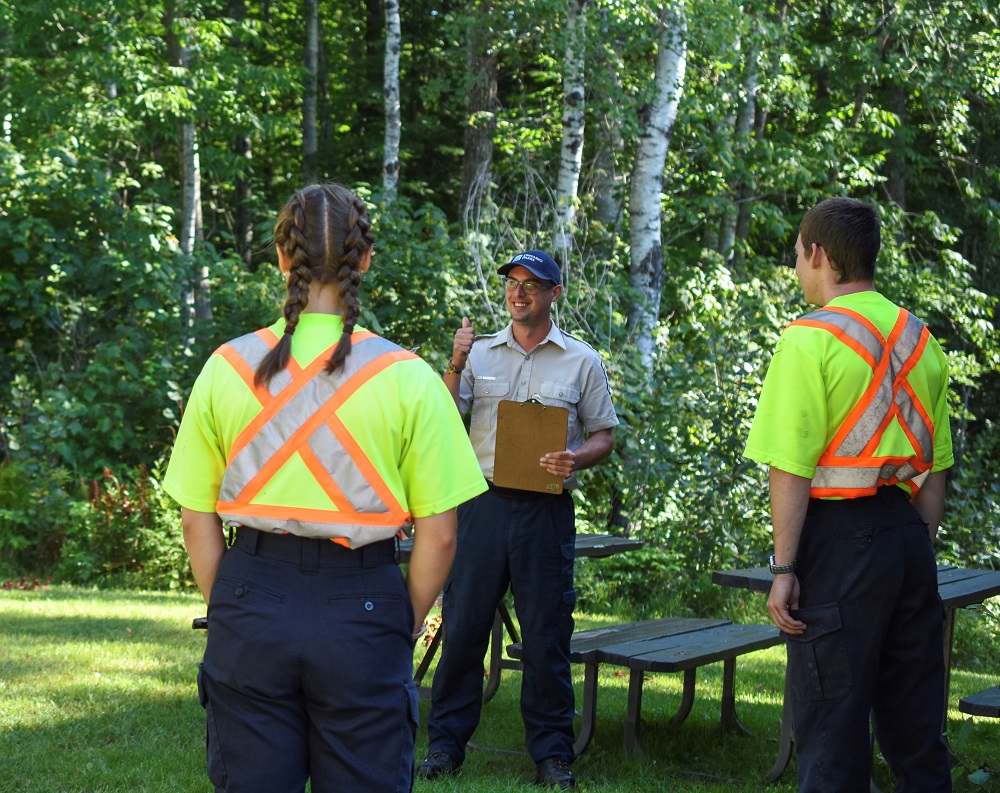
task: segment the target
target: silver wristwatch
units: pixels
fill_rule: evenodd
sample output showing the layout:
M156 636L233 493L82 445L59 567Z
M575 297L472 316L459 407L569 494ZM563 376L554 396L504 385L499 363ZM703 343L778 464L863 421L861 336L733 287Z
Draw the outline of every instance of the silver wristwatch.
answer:
M795 572L797 565L797 560L793 560L791 563L783 565L776 565L775 555L772 554L769 559L769 570L772 575L785 574Z

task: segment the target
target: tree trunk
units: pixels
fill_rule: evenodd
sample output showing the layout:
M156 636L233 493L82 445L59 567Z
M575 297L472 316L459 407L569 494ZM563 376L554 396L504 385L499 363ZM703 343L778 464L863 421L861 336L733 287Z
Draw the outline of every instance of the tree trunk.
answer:
M303 96L302 129L303 137L302 152L304 184L314 184L319 180L318 165L317 112L318 80L319 31L319 19L318 0L306 0L306 17L305 21L306 33L304 51L304 63L306 74Z
M747 48L747 52L742 90L742 100L735 120L732 146L737 155L731 159L735 163L743 163L748 144L752 137L757 105L756 97L759 86L759 75L758 68L759 46L755 43ZM740 220L742 215L745 236L748 220L748 213L744 206L752 194L752 188L740 173L730 175L730 196L731 202L724 213L720 233L718 250L730 266L735 266L739 260L736 243L741 238L739 234Z
M470 87L467 99L467 119L464 136L463 171L459 209L465 231L475 228L481 206L488 198L490 190L493 142L497 124L498 53L487 21L492 11L489 0L476 4L476 19L470 22L466 58Z
M201 202L200 164L195 124L193 118L182 118L179 124L179 141L181 176L180 252L190 274L186 280L183 297L185 322L190 331L185 343L190 347L194 342L194 325L200 321L212 320L212 313L207 265L196 269L195 258L195 245L203 239L203 228ZM179 36L174 29L177 9L176 3L170 2L165 6L163 18L167 47L168 60L172 66L187 70L191 68L192 44L190 31L185 31Z
M207 265L197 266L195 262L195 247L203 241L203 217L202 213L200 159L194 119L185 119L181 124L182 204L180 245L183 256L191 265L193 273L194 319L198 321L212 320L209 273ZM182 67L190 69L191 41L186 38L181 48Z
M248 270L255 270L255 265L253 258L253 218L250 204L252 196L250 179L248 175L241 173L235 177L233 198L234 206L233 238L237 253ZM252 142L249 132L243 132L234 136L231 144L233 152L246 162L247 174L251 171L252 149ZM229 0L229 15L238 25L245 19L246 9L244 0ZM245 46L238 36L233 36L229 45L243 52ZM243 94L242 79L240 93Z
M557 181L553 241L553 255L562 265L564 283L569 283L571 270L574 225L584 144L585 118L585 78L586 10L588 0L568 0L567 11L565 62L563 82L562 143Z
M643 368L652 380L655 358L654 333L658 324L662 285L664 277L661 235L661 197L666 156L682 93L686 63L687 28L683 1L663 6L659 18L660 28L654 82L654 97L652 103L643 110L642 127L631 180L630 203L630 242L631 246L630 283L635 295L635 302L629 307L628 322L631 336L635 342Z
M887 86L888 104L899 120L893 140L892 146L887 156L886 165L887 178L885 184L885 188L888 196L901 210L906 211L907 201L906 195L907 175L905 159L907 144L904 139L903 131L908 129L907 92L904 86L893 83Z
M386 35L384 65L385 127L385 137L383 159L383 189L386 201L391 203L397 192L399 173L399 155L401 135L400 91L399 70L401 43L400 10L398 0L385 0Z

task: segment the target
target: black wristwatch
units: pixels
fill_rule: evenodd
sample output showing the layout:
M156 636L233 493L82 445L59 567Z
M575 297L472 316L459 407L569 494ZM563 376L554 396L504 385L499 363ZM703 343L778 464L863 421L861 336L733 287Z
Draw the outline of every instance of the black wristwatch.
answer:
M448 375L456 373L460 373L464 371L464 367L460 368L456 367L451 359L449 359L445 372L445 375Z
M775 555L772 554L769 559L769 570L772 575L785 574L795 572L797 565L797 560L793 560L791 563L783 565L776 565Z

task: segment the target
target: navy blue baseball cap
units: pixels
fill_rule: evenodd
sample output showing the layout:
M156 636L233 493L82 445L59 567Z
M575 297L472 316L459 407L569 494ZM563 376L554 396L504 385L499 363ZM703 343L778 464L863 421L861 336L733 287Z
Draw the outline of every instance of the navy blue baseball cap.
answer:
M547 280L557 284L561 284L561 272L559 266L549 254L540 250L530 250L518 254L508 263L497 269L499 275L507 275L514 266L522 266L539 278Z

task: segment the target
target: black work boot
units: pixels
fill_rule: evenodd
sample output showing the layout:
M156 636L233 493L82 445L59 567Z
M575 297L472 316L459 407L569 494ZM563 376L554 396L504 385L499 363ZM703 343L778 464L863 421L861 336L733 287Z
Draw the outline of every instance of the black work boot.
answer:
M461 767L461 763L455 763L447 753L443 751L430 751L425 758L416 768L416 776L422 778L430 780L447 775L452 775L458 772Z
M535 784L547 787L553 787L565 790L576 787L576 782L570 769L570 763L562 758L552 757L537 763L537 772L535 780Z

